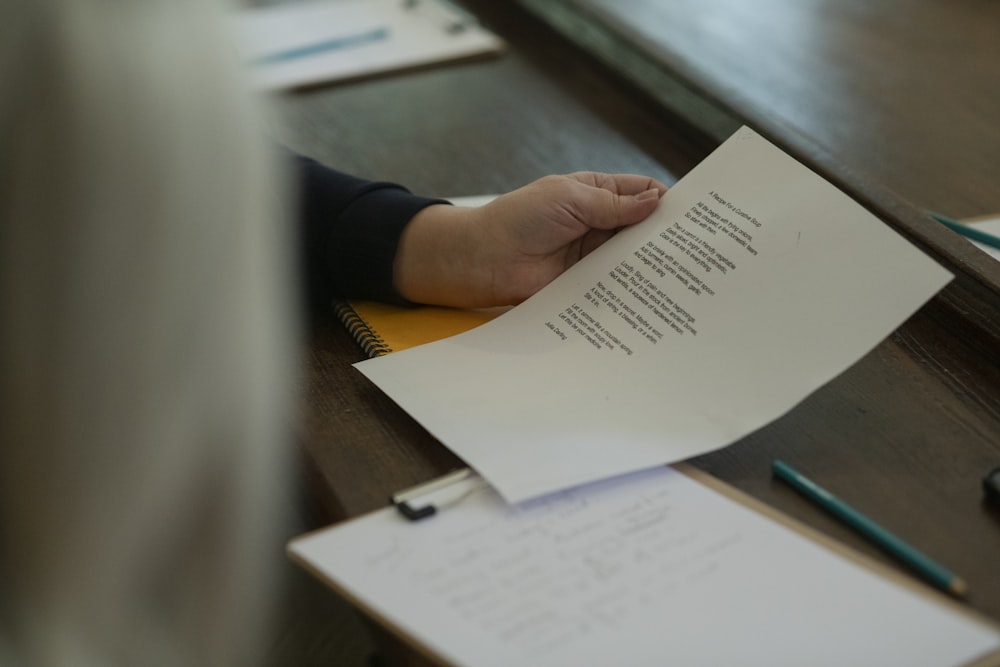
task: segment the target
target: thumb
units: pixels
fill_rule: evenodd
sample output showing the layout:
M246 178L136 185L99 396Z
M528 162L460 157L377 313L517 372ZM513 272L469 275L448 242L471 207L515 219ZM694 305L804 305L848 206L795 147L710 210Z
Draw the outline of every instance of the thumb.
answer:
M635 195L619 195L619 198L629 202L626 206L626 210L630 210L631 214L639 217L634 222L640 221L646 218L657 208L661 193L657 188L652 188Z
M660 191L654 188L635 194L622 195L600 188L593 188L583 211L582 219L592 228L610 230L637 223L645 219L656 209L660 196Z

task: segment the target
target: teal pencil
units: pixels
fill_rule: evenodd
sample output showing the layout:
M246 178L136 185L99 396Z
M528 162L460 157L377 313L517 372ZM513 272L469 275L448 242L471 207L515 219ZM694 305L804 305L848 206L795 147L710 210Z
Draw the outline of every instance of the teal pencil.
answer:
M299 59L323 53L365 45L377 41L386 39L389 34L388 28L379 28L367 32L328 39L323 41L281 51L257 58L252 64L259 65L265 65Z
M991 247L1000 249L1000 238L994 235L981 230L969 225L964 224L934 212L928 212L933 219L959 234L965 237Z
M802 475L780 460L774 460L772 467L773 473L797 491L829 512L866 537L879 547L908 566L919 575L937 588L957 596L964 596L967 591L967 584L962 579L898 537L891 533L832 494Z

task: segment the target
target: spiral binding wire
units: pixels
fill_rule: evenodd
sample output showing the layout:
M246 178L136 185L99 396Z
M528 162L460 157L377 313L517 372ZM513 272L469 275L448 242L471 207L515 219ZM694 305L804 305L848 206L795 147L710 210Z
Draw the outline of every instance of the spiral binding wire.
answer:
M345 327L349 333L371 359L392 352L391 348L387 345L383 338L376 333L357 313L350 303L346 301L335 301L333 305L335 314Z

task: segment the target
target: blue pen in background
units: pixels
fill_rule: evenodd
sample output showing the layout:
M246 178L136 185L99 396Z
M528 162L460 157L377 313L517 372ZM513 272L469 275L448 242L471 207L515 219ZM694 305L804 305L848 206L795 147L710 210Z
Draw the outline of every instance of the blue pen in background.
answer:
M361 46L387 39L389 35L389 29L382 27L365 32L333 38L305 45L276 52L254 59L250 64L257 65L266 65L295 60L314 55Z
M888 531L829 492L802 475L780 460L775 460L772 465L772 471L779 479L787 483L804 496L832 514L866 537L879 547L908 566L915 572L937 588L957 596L964 596L967 591L967 585L962 579L898 537Z
M957 221L937 213L928 211L928 214L938 222L959 234L969 239L1000 250L1000 238L994 235L971 226Z

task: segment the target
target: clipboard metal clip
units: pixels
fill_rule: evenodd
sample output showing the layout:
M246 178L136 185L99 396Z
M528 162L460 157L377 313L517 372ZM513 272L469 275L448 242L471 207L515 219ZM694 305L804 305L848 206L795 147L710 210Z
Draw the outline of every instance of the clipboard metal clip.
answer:
M435 479L404 490L391 496L391 502L404 517L411 521L416 521L436 514L440 508L459 502L475 491L487 486L487 482L470 468L464 468Z

